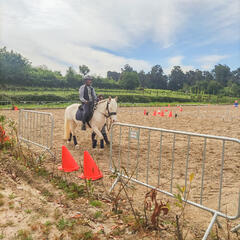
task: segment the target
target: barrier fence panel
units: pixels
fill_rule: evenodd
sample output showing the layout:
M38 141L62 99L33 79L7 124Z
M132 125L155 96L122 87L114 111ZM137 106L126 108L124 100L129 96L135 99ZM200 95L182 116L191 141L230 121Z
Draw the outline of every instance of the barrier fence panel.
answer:
M202 209L212 213L213 217L203 238L206 239L212 227L218 216L233 220L239 218L240 214L240 181L239 160L240 154L239 147L240 141L239 139L171 130L119 123L113 123L111 130L110 161L110 170L118 175L110 190L111 192L121 177L131 181L156 190L169 196L174 197L174 193L178 193L177 185L184 186L185 190L183 197L183 201ZM191 183L190 193L186 196L190 186L189 176L194 173L194 179ZM233 230L237 230L240 226L238 226Z
M53 135L54 121L53 117L51 113L41 112L29 110L20 110L19 113L19 140L23 141L27 143L35 145L47 151L52 154L50 150L51 150L53 142Z

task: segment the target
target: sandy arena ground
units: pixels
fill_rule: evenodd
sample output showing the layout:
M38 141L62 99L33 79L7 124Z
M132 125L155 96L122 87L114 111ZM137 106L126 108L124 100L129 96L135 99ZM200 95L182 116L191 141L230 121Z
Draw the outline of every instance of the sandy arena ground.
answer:
M122 123L128 123L152 127L221 136L240 139L240 130L239 126L240 114L240 109L229 106L184 106L182 113L175 107L168 108L173 111L173 117L169 119L167 111L164 117L156 116L152 116L153 110L158 110L158 108L120 108L118 112L118 121ZM122 129L122 138L119 149L119 140L117 137L119 133L119 128L117 127L114 132L113 153L113 161L117 166L118 162L119 151L121 156L121 165L130 167L128 169L130 175L136 168L136 163L139 162L138 169L138 179L159 187L169 192L171 186L170 182L171 176L172 161L173 135L169 134L163 134L162 143L161 173L159 182L158 183L159 171L160 132L152 132L150 139L150 150L147 143L149 131L142 131L140 137L139 153L137 161L137 154L138 148L135 140L132 138L129 146L128 141L128 129ZM240 185L240 149L238 143L227 143L226 141L223 171L223 186L221 202L221 210L235 216L237 208L237 198ZM212 140L207 142L204 170L205 172L204 179L202 203L206 206L216 208L218 205L222 152L222 142ZM112 174L109 170L109 148L107 145L103 151L98 147L94 151L91 147L91 131L82 132L79 127L77 130L77 137L80 148L79 150L74 149L73 143L67 146L79 165L83 165L83 152L88 151L99 166L100 170L103 172L104 178L96 183L96 187L100 194L110 187L113 180L108 177ZM190 144L188 174L193 173L195 175L190 192L189 199L199 203L201 189L204 143L203 139L196 138L192 138ZM174 149L174 179L172 183L173 193L176 193L176 185L184 186L185 180L185 173L187 150L187 137L176 136L176 141ZM51 109L39 111L52 112L55 121L53 151L57 156L59 165L61 161L61 147L67 143L63 140L64 109L55 110ZM190 206L187 209L187 220L204 231L211 219L211 214L198 209ZM137 189L133 196L135 206L142 207L144 195L149 189L138 185L134 185ZM0 113L15 120L18 119L18 111L1 110ZM76 178L76 174L68 174L68 178ZM143 115L144 109L150 113L147 117ZM167 199L166 195L160 194L160 199ZM240 220L231 222L232 226L236 225ZM174 118L176 112L178 116Z

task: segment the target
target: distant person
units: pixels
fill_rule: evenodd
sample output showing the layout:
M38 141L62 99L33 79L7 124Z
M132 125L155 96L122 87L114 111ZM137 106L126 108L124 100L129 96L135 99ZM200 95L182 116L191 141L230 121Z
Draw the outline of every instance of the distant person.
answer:
M97 102L104 100L104 98L102 94L99 94L97 97Z
M84 76L85 84L80 87L79 92L79 96L80 100L82 103L83 113L82 126L82 130L86 130L86 122L90 121L93 113L94 106L97 100L97 97L94 89L92 86L91 87L93 78L90 76L86 76L85 78Z
M238 107L238 102L239 101L235 100L234 105L236 107Z

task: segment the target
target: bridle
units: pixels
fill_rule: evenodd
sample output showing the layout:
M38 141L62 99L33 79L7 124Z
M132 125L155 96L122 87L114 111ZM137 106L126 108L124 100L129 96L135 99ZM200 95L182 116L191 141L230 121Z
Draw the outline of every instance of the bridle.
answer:
M110 112L109 109L109 102L107 102L106 111L107 109L108 115L105 115L106 118L108 118L112 116L113 115L117 115L117 113L115 112Z
M109 104L110 104L107 100L107 107L106 105L107 115L106 114L99 111L100 113L104 115L107 119L107 120L113 115L117 115L117 112L110 112L109 109ZM112 119L111 119L109 124L108 121L106 121L107 129L109 131L111 127L112 123Z

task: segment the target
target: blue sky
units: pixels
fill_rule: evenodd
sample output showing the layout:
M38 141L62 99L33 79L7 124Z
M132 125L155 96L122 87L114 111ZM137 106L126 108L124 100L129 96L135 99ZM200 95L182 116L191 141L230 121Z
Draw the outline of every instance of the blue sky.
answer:
M89 66L92 74L105 76L107 71L120 71L124 64L129 63L135 70L148 72L154 64L160 64L163 68L165 73L169 74L173 66L178 65L185 71L192 69L211 70L215 64L227 64L233 70L240 67L240 0L234 0L109 0L40 0L0 0L0 45L21 53L32 62L33 66L45 65L54 70L59 70L64 73L69 66L73 66L78 72L78 66L84 64Z

